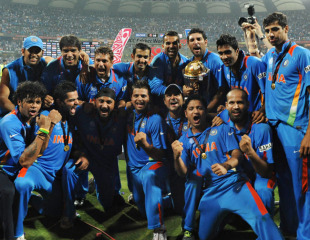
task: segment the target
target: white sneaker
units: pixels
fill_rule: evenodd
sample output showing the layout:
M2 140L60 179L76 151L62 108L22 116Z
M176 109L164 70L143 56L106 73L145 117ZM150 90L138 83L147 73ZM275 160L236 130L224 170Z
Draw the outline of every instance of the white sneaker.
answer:
M22 236L15 238L15 240L26 240L25 237L24 233Z
M154 228L153 239L154 240L167 240L166 229L164 225L159 228L155 229Z

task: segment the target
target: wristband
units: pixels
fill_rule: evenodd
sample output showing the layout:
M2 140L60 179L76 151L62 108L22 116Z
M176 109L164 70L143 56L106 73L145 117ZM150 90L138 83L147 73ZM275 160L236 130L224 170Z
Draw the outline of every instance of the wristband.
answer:
M39 131L40 132L45 133L47 136L49 134L49 130L48 130L44 128L40 128Z

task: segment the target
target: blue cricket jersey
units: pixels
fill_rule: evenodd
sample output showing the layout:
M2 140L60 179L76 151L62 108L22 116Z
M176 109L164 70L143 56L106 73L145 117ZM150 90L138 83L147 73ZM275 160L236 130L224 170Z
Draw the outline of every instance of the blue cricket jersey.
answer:
M185 56L179 53L178 54L180 61L176 69L172 69L172 64L167 55L163 52L161 52L154 57L151 63L151 67L156 77L157 78L152 78L149 82L149 84L153 90L152 91L153 94L159 95L163 95L165 90L168 85L173 83L179 85L181 88L184 84L183 79L183 74L182 70L183 70L185 66L184 65L188 60Z
M68 120L63 124L65 135L63 134L63 130L61 122L58 122L54 127L50 137L49 142L47 147L43 153L43 155L39 157L34 164L38 164L53 176L55 177L57 172L64 166L64 163L68 161L72 147L73 140L72 136L72 132L73 128L68 126ZM70 148L68 152L64 150L66 139L68 140L68 144ZM49 111L44 111L40 114L48 116ZM38 125L36 133L39 129Z
M210 69L210 73L205 78L201 84L199 94L203 96L204 96L208 103L211 101L217 92L219 87L221 87L221 86L218 81L219 77L221 73L221 68L222 62L219 56L216 54L206 49L206 51L201 61L206 68ZM192 58L188 60L184 67L190 62L194 60L194 55Z
M35 136L35 127L33 122L32 126L22 121L22 119L17 107L13 111L5 116L0 122L0 157L2 169L9 175L12 176L16 175L21 168L21 166L19 163L19 159L22 154L27 146L32 142Z
M244 51L240 50L238 59L242 59L242 60L239 72L239 77L234 75L230 68L231 67L227 67L223 64L221 69L221 73L219 76L219 86L226 85L230 89L236 88L240 88L246 91L248 95L248 99L250 104L249 107L249 111L251 112L259 110L261 107L262 94L264 94L266 77L266 66L264 62L260 59L256 57L250 56L245 56Z
M75 122L80 139L82 143L83 147L82 152L83 150L90 162L95 162L99 165L109 166L114 167L117 163L117 156L122 153L122 145L124 142L126 131L126 119L119 116L115 112L111 113L110 119L104 126L98 114L87 113L83 110L83 106L78 106L76 112L75 118Z
M127 82L123 77L118 74L112 69L110 71L110 77L108 81L104 82L100 79L96 73L96 70L93 68L91 68L92 74L90 74L91 79L89 79L89 83L84 84L79 81L79 76L77 77L76 82L79 97L82 101L86 101L89 102L94 101L97 94L100 89L105 88L109 88L114 90L116 95L116 100L117 102L126 98L127 90Z
M77 68L74 68L74 70L68 69L70 68L67 69L64 64L63 58L62 56L50 62L49 63L44 70L42 74L41 79L47 90L49 94L52 94L56 85L62 81L66 80L75 83L77 77L80 73L82 68L82 64L81 60L79 60ZM93 64L93 60L92 62L91 58L89 64Z
M187 130L189 131L178 140L183 143L183 150L181 156L181 158L186 166L189 168L197 169L200 175L205 177L208 184L215 182L219 182L222 178L226 178L237 173L233 170L229 170L224 176L219 176L213 173L211 169L211 165L218 163L223 163L227 161L229 157L230 152L235 149L239 149L238 143L234 136L234 132L227 125L223 124L216 127L208 128L201 133L193 134L191 129ZM201 153L193 138L195 136L203 151L205 149L207 157L206 159L201 159ZM206 139L206 134L209 134L208 139Z
M129 160L128 161L128 166L136 167L140 168L144 166L149 162L154 160L157 161L162 161L162 159L154 159L150 158L144 150L140 147L137 148L134 141L135 133L137 133L140 124L139 132L143 132L146 134L148 143L153 145L155 148L162 149L167 149L166 142L166 131L165 126L163 120L159 115L155 114L152 115L147 113L145 117L143 117L143 114L137 114L134 110L128 118L127 123L127 151ZM134 116L135 114L135 122L133 122Z
M276 67L279 56L284 52L290 41L283 44L282 51L278 54L274 48L270 49L263 59L267 65L267 78L265 88L265 94L266 116L272 124L276 124L278 120L296 128L305 133L308 126L309 112L309 95L307 88L310 84L310 51L300 46L293 42L291 47L280 65L275 84L275 90L271 89L272 77Z
M19 83L26 81L40 81L43 70L46 66L47 65L44 58L41 58L40 62L38 64L35 69L34 69L29 66L24 64L24 58L23 56L5 66L4 69L7 68L9 73L10 79L10 83L9 87L10 93L9 98L12 102L13 95L15 92ZM0 108L0 116L8 112L4 111Z

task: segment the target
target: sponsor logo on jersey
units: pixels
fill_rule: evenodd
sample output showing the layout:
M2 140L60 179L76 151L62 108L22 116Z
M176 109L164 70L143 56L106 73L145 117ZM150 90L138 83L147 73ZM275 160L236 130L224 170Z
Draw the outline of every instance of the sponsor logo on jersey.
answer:
M210 134L211 136L215 136L217 134L217 130L216 129L212 129L214 130L211 130Z
M308 73L310 70L310 65L308 65L308 66L304 68L305 73Z
M122 89L123 92L126 90L127 86L123 86Z
M259 78L257 79L261 79L265 77L266 77L266 72L262 72L264 73L260 73L257 77Z
M263 152L268 150L272 148L272 143L269 143L258 147L260 152Z

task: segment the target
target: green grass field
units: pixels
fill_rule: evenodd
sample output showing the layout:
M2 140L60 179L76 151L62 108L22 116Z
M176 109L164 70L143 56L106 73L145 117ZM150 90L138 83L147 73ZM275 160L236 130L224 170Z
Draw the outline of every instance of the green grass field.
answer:
M24 223L25 229L26 239L29 240L61 239L65 240L72 239L96 239L96 235L99 231L86 224L89 223L104 231L117 240L145 240L152 239L152 231L147 229L147 221L139 213L135 206L128 204L124 207L111 212L105 213L103 209L97 200L95 194L87 194L87 198L86 203L83 208L77 211L81 216L81 220L76 220L74 227L68 230L62 230L59 225L59 219L56 219L40 215L30 206L28 215ZM227 225L221 234L217 239L222 240L226 239L235 240L252 240L256 239L256 235L246 226L239 224L238 229L231 225ZM176 215L171 211L165 211L165 223L167 230L169 240L182 240L181 221L181 217ZM127 200L129 193L127 186L126 178L125 161L120 160L119 166L122 185L123 199ZM278 224L279 220L278 208L276 208L275 222ZM100 239L110 239L107 236ZM276 191L276 201L278 195Z

